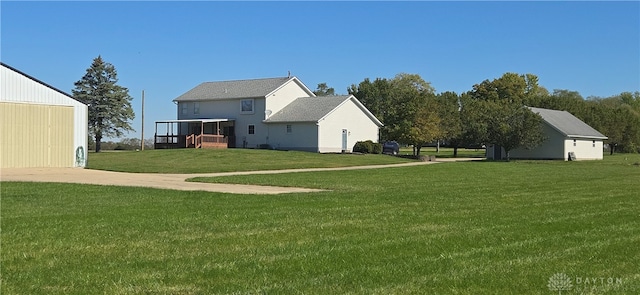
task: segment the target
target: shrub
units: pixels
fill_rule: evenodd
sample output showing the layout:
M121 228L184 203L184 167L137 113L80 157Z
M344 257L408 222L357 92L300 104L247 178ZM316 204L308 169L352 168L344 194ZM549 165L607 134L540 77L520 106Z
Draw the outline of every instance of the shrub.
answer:
M377 154L381 154L383 150L383 145L380 143L372 143L373 146L372 153Z
M356 142L356 143L353 148L353 152L366 153L374 154L378 154L382 153L382 144L378 143L375 143L370 140L366 140L368 141L362 141Z

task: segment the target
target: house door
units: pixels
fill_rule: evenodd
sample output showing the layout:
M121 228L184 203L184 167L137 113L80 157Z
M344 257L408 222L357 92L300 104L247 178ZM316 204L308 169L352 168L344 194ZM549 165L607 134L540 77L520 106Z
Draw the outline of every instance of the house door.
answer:
M496 160L501 160L502 158L502 147L498 145L494 145L493 150L493 159Z
M342 151L345 152L347 151L347 141L348 133L347 129L342 129Z

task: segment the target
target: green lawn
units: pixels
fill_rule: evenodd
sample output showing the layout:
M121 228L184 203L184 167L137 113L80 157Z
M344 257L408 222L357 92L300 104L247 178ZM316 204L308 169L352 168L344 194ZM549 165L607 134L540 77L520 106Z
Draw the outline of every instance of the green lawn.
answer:
M542 161L482 162L453 163L369 170L232 177L198 180L316 187L333 190L319 193L261 196L67 184L2 183L2 294L401 294L559 294L547 286L551 275L562 272L572 278L572 289L561 294L638 294L640 288L640 155L616 155L603 161L581 162ZM595 283L584 284L585 278L598 279Z
M436 156L436 158L453 158L453 148L441 148L437 152L435 147L422 147L421 150L421 155L429 155ZM473 149L459 148L457 157L462 158L485 158L485 149ZM404 147L400 149L400 155L412 155L413 151L412 147Z
M276 170L297 168L336 167L401 163L411 161L406 159L384 155L338 154L324 154L295 151L283 151L248 149L166 149L164 150L150 150L139 152L132 151L89 153L87 168L92 169L127 172L168 173L200 173L261 170Z

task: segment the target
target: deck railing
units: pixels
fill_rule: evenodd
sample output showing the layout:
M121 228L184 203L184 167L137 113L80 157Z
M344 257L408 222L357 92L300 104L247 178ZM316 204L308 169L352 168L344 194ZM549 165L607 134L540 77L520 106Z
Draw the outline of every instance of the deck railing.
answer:
M201 140L201 144L203 148L227 148L228 146L228 138L223 136L224 135L215 135L203 134Z
M180 135L156 135L155 138L155 143L172 144L178 144Z
M225 148L229 147L229 138L222 135L200 134L192 134L190 135L155 135L155 140L154 144L156 149L179 148Z

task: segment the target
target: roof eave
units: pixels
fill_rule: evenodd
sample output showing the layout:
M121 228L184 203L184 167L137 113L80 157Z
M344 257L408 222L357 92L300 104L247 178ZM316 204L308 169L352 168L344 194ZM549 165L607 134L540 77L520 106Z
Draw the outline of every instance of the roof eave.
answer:
M355 96L351 95L350 96L350 100L351 98L361 110L375 123L380 127L382 127L385 125L371 113Z
M256 96L254 97L244 97L228 98L224 98L204 99L175 99L171 101L175 102L197 102L216 101L234 100L249 99L261 99L266 97L264 96Z
M303 83L295 76L290 77L290 78L275 89L264 96L265 98L270 96L272 95L279 90L292 81L293 81L297 84L311 97L316 97L316 95Z
M592 139L598 139L605 140L609 138L606 136L601 136L583 135L566 135L566 137L571 138L575 138Z
M274 124L293 123L317 123L321 120L314 121L316 120L302 121L303 120L297 121L290 120L276 121L271 121L268 119L266 120L261 121L266 124Z

